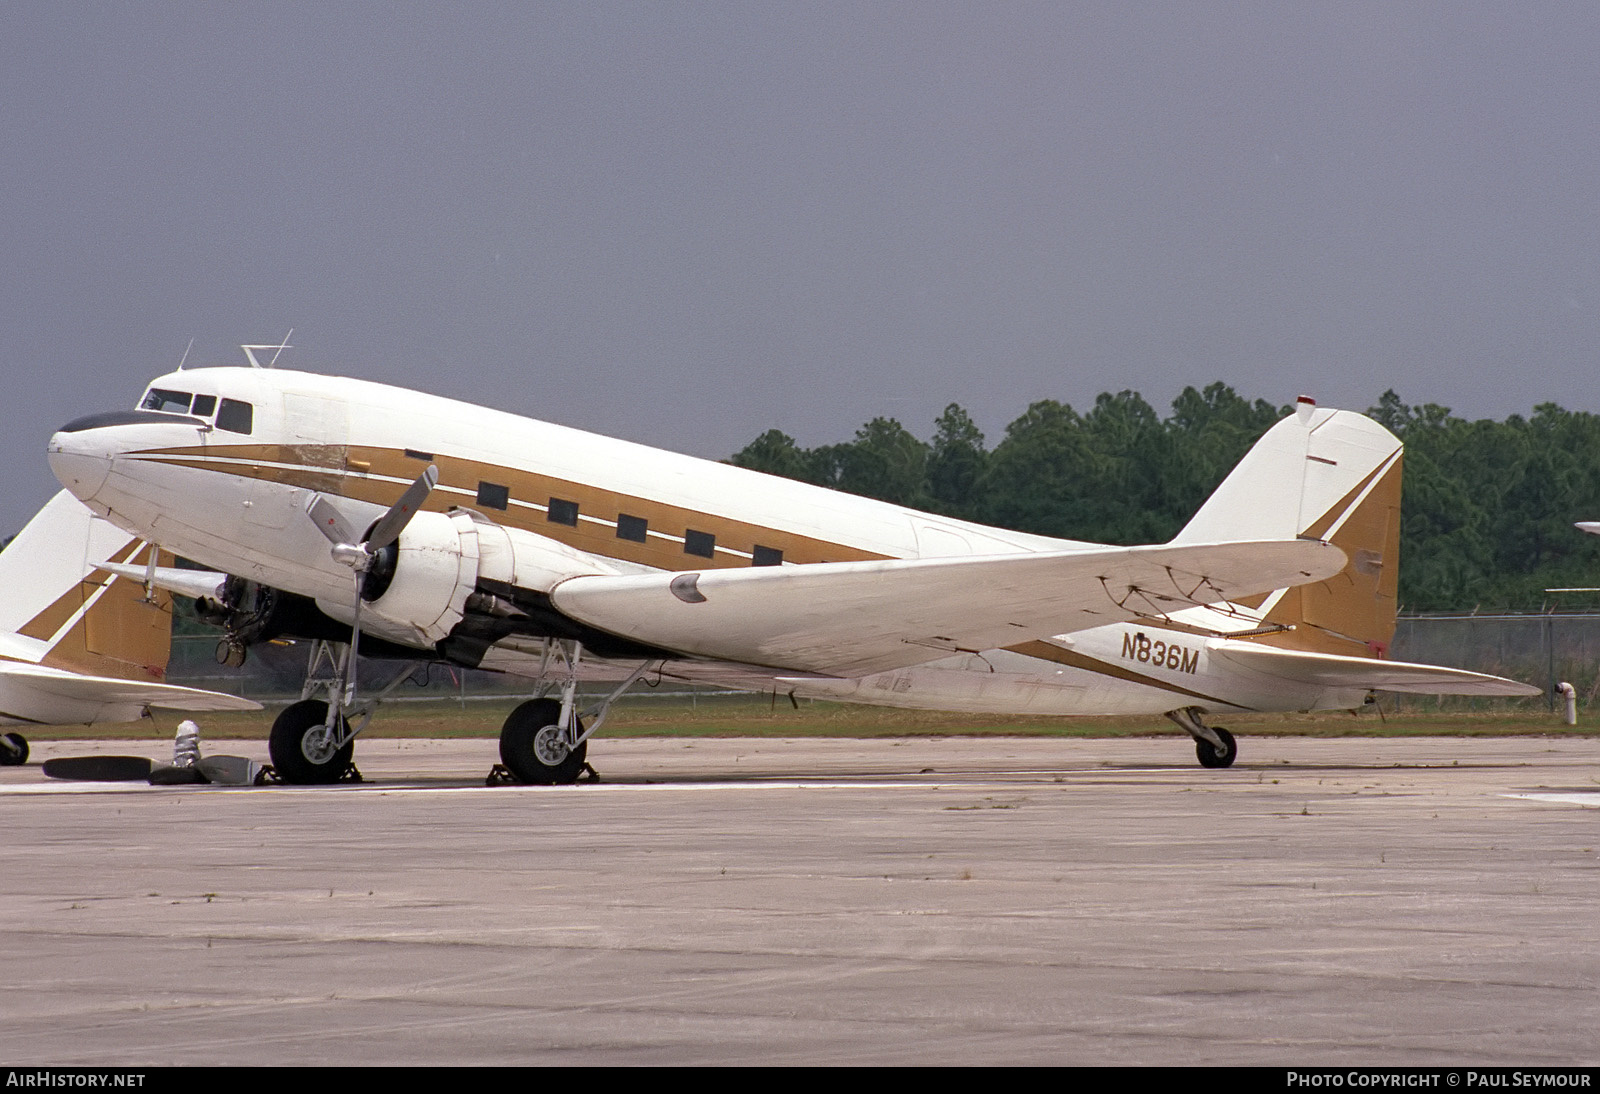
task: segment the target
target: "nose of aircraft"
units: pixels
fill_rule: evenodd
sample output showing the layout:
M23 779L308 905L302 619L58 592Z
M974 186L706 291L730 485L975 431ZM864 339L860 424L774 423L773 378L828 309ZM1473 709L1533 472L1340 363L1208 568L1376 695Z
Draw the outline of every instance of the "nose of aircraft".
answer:
M93 500L104 485L111 466L112 453L105 430L81 427L81 419L65 426L51 437L47 450L48 461L52 471L65 488L85 503Z

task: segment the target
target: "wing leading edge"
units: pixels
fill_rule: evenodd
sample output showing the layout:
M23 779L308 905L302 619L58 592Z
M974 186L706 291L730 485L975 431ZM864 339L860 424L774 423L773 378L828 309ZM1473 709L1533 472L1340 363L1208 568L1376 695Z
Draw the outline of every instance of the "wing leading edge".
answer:
M555 608L578 621L633 640L693 656L843 676L860 676L940 658L959 650L977 651L1245 596L1328 577L1341 571L1347 558L1337 547L1313 539L1190 544L994 556L896 560L619 576L577 576L557 584L550 594Z

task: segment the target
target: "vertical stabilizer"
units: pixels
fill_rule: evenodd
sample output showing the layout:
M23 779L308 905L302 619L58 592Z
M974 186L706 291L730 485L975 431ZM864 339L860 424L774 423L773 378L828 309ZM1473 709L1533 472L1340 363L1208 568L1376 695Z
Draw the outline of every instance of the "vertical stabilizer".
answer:
M157 590L153 602L146 600L143 584L95 568L104 561L145 565L153 548L95 516L65 490L52 499L0 553L0 650L9 658L92 675L144 681L163 680L170 651L171 595ZM157 562L171 564L170 556Z
M1402 454L1401 441L1377 423L1354 412L1319 409L1303 399L1296 414L1279 422L1257 443L1173 542L1217 542L1233 539L1307 537L1328 540L1344 550L1349 560L1343 572L1323 582L1277 591L1242 605L1262 615L1266 624L1292 628L1250 638L1265 644L1308 651L1378 657L1385 656L1395 628L1399 555Z

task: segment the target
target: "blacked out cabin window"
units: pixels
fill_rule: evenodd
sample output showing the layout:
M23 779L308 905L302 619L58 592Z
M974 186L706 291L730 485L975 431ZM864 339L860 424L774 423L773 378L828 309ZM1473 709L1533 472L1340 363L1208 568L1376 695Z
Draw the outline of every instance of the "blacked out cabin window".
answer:
M579 506L577 502L553 497L549 500L547 515L549 522L576 527L579 521Z
M647 541L648 535L648 523L645 518L623 514L617 518L616 534L619 539L642 543Z
M777 566L782 564L783 558L783 550L758 545L753 548L752 565L757 566Z
M698 531L690 530L685 532L684 553L701 557L710 558L714 556L715 548L715 538L713 534Z
M507 486L484 481L479 482L477 494L477 504L487 508L507 510L509 502L509 490Z

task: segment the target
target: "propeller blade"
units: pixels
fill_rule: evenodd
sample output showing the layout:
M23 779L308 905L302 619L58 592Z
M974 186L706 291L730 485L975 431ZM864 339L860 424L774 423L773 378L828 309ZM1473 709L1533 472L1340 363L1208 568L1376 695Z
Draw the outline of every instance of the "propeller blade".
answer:
M334 545L351 545L359 542L359 535L341 511L324 495L316 493L307 506L307 514L327 539Z
M354 702L357 688L357 675L360 637L361 633L360 619L363 603L362 589L364 577L358 573L355 578L355 594L351 636L344 685L344 696L341 706L346 706Z
M396 540L436 486L439 475L436 465L430 465L374 526L371 534L363 545L369 553L375 553Z

